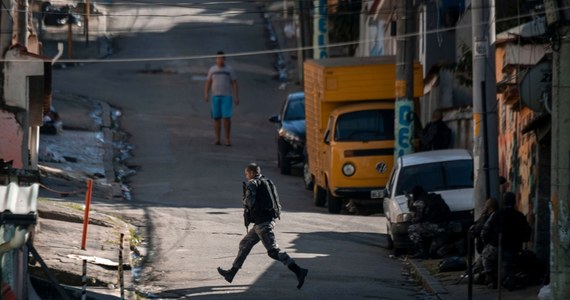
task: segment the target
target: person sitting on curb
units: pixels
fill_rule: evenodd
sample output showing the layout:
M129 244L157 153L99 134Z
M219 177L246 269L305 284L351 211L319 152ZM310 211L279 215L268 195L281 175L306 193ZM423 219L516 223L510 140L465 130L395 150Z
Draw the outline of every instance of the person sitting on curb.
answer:
M446 227L449 221L450 211L448 206L439 194L428 193L420 186L415 186L412 190L412 200L408 203L410 211L413 215L412 220L412 225L409 226L408 231L409 236L417 252L411 257L423 259L427 258L431 255L435 255L437 248L441 247L445 241L445 237Z
M482 256L486 279L489 288L496 288L498 283L497 279L499 244L499 235L501 242L501 284L511 292L515 287L515 263L516 259L523 247L523 243L529 242L532 230L526 218L522 213L515 209L516 201L516 196L511 192L507 192L503 194L503 207L497 212L490 217L483 227L481 234L485 246L483 250Z
M497 199L492 197L487 199L485 203L484 208L481 215L469 229L475 239L475 248L478 254L482 254L485 244L482 239L481 233L485 224L492 216L497 210L499 205ZM485 283L485 271L483 267L483 259L480 255L475 262L473 270L474 275L475 283L480 284Z

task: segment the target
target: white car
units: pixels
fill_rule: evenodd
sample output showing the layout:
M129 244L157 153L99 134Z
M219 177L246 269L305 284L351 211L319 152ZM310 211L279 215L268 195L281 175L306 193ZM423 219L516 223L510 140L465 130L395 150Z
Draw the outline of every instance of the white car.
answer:
M405 155L397 159L383 194L384 198L383 202L384 212L387 219L388 248L393 249L394 255L410 248L411 244L408 234L408 228L411 222L411 217L408 206L408 197L413 187L417 185L421 186L428 192L440 194L450 208L452 221L450 224L454 231L464 233L473 222L473 211L474 207L473 196L473 159L469 152L463 149L453 149L449 150L439 150L422 152Z

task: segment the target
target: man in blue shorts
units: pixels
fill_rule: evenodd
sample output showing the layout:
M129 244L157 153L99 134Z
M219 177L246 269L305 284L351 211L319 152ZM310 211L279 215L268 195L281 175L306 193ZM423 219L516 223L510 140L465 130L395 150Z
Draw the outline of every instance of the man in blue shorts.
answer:
M214 121L215 141L215 145L221 145L221 133L222 119L225 135L225 146L231 146L230 134L231 130L232 102L238 105L239 101L238 88L235 71L231 67L225 64L225 56L223 51L217 51L216 64L209 69L205 86L204 95L205 102L211 101L211 116Z

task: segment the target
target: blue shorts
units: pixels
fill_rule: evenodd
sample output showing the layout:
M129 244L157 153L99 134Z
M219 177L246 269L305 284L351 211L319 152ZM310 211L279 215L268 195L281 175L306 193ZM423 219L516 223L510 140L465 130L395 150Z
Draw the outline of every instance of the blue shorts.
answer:
M228 118L232 118L232 102L233 100L231 96L212 96L211 101L211 116L213 119Z

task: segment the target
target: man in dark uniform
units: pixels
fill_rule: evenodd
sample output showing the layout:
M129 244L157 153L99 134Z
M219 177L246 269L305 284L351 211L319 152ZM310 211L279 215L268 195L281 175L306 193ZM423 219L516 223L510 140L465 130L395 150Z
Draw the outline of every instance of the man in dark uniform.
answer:
M515 209L516 200L516 196L510 192L503 193L503 207L497 212L492 215L483 227L481 234L483 241L486 245L482 252L483 264L485 269L485 273L489 287L494 288L497 286L497 269L499 238L499 234L501 234L501 282L506 288L510 290L514 289L515 279L514 277L516 257L522 249L523 243L530 240L531 228L525 216L520 212Z
M246 236L240 241L238 253L230 270L218 268L218 272L223 276L225 280L231 283L238 270L240 269L251 250L260 240L266 249L269 256L270 257L281 262L285 265L296 275L298 282L297 289L301 288L308 273L308 269L300 268L290 256L284 251L280 250L277 244L274 233L275 219L279 218L280 210L280 206L276 189L272 182L261 174L261 169L257 164L253 163L247 166L245 170L246 179L243 203L245 211L244 215L246 228L250 222L254 224L253 228L247 232Z
M417 251L411 258L428 258L430 254L430 249L434 241L438 246L442 246L445 235L446 227L449 221L450 209L440 195L427 193L421 186L415 186L412 190L412 200L409 204L409 209L413 216L412 223L408 229L409 236ZM432 249L434 253L438 249Z
M443 120L443 116L441 110L435 110L432 114L431 122L428 123L422 131L420 139L421 143L421 150L424 151L444 149L448 149L451 145L451 131Z

